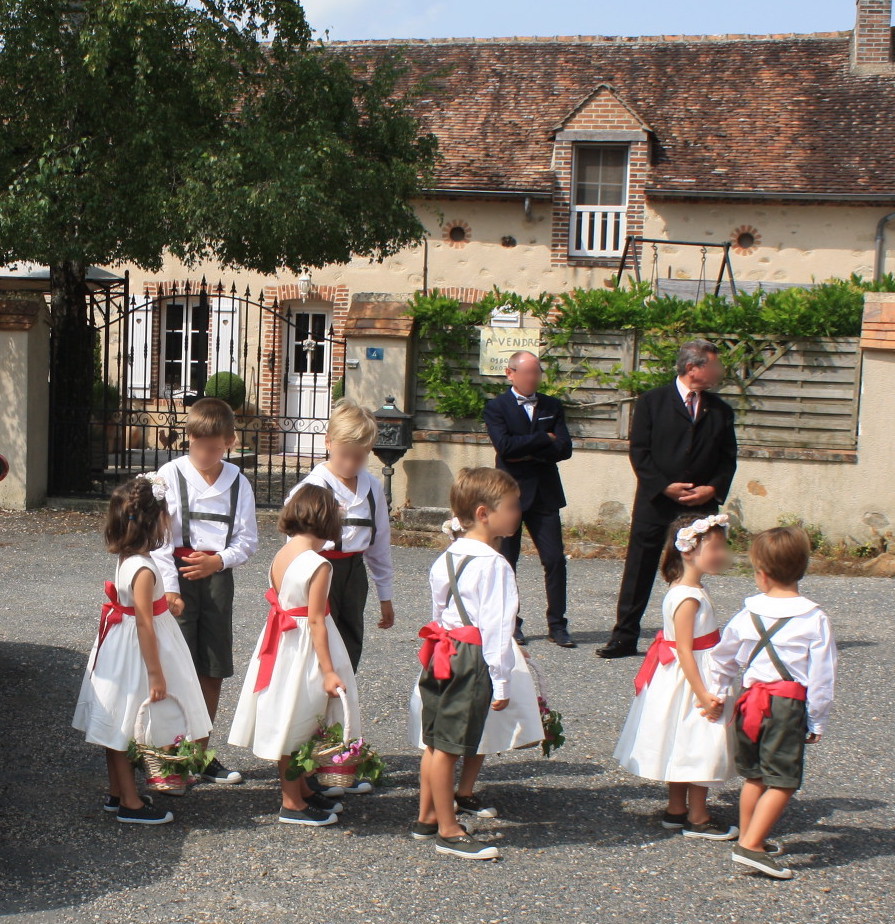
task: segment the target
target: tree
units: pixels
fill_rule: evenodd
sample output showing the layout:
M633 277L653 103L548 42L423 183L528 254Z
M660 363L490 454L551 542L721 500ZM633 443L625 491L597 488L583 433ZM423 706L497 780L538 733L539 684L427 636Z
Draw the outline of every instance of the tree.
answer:
M56 436L68 453L52 477L57 489L76 491L89 487L89 409L93 370L93 335L87 309L86 267L127 262L158 270L167 251L189 263L204 259L267 273L282 267L297 271L362 255L378 260L420 239L423 230L412 206L433 166L436 140L421 129L410 108L413 93L397 56L388 53L359 62L313 39L300 4L289 0L0 0L0 262L33 261L50 265L54 355L51 376L58 399Z

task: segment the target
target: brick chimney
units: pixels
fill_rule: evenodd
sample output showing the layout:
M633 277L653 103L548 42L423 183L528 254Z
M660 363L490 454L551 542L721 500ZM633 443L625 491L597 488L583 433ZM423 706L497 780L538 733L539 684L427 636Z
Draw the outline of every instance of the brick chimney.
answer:
M892 0L856 0L857 12L851 47L851 64L853 72L866 75L895 73L892 52Z

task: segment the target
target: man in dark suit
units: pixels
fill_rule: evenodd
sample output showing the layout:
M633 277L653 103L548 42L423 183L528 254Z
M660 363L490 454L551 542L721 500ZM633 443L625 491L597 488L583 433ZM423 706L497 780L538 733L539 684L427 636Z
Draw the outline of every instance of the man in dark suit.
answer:
M561 402L537 391L542 375L540 359L532 353L523 351L513 354L508 361L507 374L511 387L502 395L486 402L484 416L490 438L496 450L496 466L511 474L520 485L522 519L537 549L545 574L549 639L560 647L571 648L577 647L568 632L566 615L566 562L559 511L566 503L557 463L571 457L572 445ZM520 553L522 524L516 534L503 540L501 550L515 571ZM527 644L522 630L522 619L517 615L515 638L520 645Z
M704 514L716 512L727 496L736 469L737 451L733 409L719 397L706 390L718 386L725 373L715 345L702 339L685 343L679 352L675 382L646 392L636 403L630 438L630 460L638 479L629 542L617 607L617 618L609 643L597 652L602 658L618 658L636 654L642 616L648 604L669 525L680 515L689 513Z

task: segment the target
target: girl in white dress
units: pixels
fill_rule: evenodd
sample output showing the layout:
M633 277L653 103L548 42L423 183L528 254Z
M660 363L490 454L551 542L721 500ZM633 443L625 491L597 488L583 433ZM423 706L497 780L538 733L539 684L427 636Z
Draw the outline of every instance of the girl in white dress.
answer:
M119 556L114 582L105 584L109 602L103 608L99 632L90 655L73 720L73 727L85 733L86 741L105 747L110 788L103 808L116 812L119 822L159 825L173 820L173 814L153 808L151 799L139 796L127 752L140 706L147 699L157 704L171 694L180 702L187 722L183 729L181 712L172 710L171 742L176 734L184 734L190 741L207 737L211 724L188 648L178 625L168 609L161 576L149 553L164 543L168 527L164 480L154 473L138 476L115 489L111 497L105 529L106 548Z
M635 680L636 694L614 755L623 767L643 778L668 782L669 800L661 825L670 830L681 830L685 836L727 841L737 836L738 828L712 820L706 805L709 786L720 784L732 776L732 729L728 721L731 706L709 692L711 662L710 651L720 639L712 603L701 581L704 575L718 574L727 566L727 514L704 517L682 516L671 525L660 570L670 587L663 601L663 629L656 637Z
M307 483L290 496L279 518L278 529L290 537L275 557L269 573L270 587L267 597L271 604L266 627L261 634L248 668L228 740L233 745L250 748L259 757L278 762L282 796L279 822L315 826L334 824L342 805L312 791L304 775L292 781L286 776L291 754L311 738L337 698L339 689L345 692L350 716L340 716L359 732L358 701L354 675L348 653L329 612L327 601L333 567L319 553L326 541L337 541L341 535L341 511L331 489Z

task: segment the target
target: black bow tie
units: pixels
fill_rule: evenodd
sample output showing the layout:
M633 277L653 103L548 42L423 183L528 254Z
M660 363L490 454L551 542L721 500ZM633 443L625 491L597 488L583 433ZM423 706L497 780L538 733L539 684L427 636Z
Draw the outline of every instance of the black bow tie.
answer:
M517 404L520 406L530 406L534 407L537 403L537 397L536 395L528 397L520 396L516 395Z

